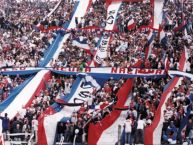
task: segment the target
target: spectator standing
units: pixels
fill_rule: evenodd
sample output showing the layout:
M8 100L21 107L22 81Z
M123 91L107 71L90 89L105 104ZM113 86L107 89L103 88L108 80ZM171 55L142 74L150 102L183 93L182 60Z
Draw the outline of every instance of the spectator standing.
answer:
M36 116L34 116L32 122L32 130L34 131L35 135L35 139L37 142L38 135L37 137L38 125L38 119L37 121Z
M13 133L22 133L21 127L20 124L16 124L16 126L13 131ZM14 137L14 140L17 141L21 141L21 137L22 136L18 135Z
M65 128L64 140L65 142L69 142L70 140L70 121L68 120L65 126L66 130Z
M140 116L138 121L137 124L136 137L135 135L136 139L136 143L139 144L137 143L142 143L143 145L144 139L144 128L146 125L145 121L142 119L142 116Z
M8 140L7 135L9 133L10 125L9 127L10 121L8 117L8 115L6 112L5 115L2 119L3 133L5 141L7 138Z
M58 137L57 135L57 139L60 143L60 141L62 137L63 136L64 136L65 127L63 122L59 122L57 129L57 133Z
M124 123L125 129L125 143L130 144L131 144L131 137L132 125L132 121L130 117L130 115Z

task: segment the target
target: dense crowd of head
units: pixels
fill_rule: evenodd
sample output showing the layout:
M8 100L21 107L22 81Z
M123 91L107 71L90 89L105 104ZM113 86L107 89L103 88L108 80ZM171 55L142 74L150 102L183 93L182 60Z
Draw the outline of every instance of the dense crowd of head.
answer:
M11 93L12 91L13 93L14 89L24 82L25 78L26 77L20 77L19 75L15 77L0 75L0 102L3 102Z
M151 24L152 19L151 19L153 15L152 16L153 10L152 6L151 6L149 1L145 1L142 3L143 2L134 3L130 3L126 2L122 4L119 11L118 10L118 15L116 19L116 23L118 27L118 30L123 33L124 32L128 32L129 30L127 26L128 26L128 22L129 23L132 21L135 25L135 29L137 29L141 27L142 26L147 26Z
M9 114L2 114L3 126L3 133L9 133L7 132L14 133L31 133L34 131L32 130L37 131L38 126L38 122L37 120L44 111L53 104L55 103L55 100L59 99L64 96L70 93L72 85L74 81L75 77L71 76L67 76L53 75L46 83L45 81L46 88L41 90L40 91L33 99L31 104L27 106L23 106L23 108L19 110L17 115L13 120L9 120ZM19 136L13 137L13 140L23 140L23 139L27 140L29 136L27 135L25 136ZM5 137L5 139L11 139L6 137ZM18 79L16 77L14 80Z
M168 19L164 18L161 26L164 36L161 37L162 34L156 30L151 30L149 26L151 24L152 12L153 11L150 3L138 3L124 3L118 13L117 19L123 19L128 22L130 18L127 14L130 8L134 8L138 5L144 9L139 9L131 12L134 18L135 26L134 28L127 30L127 24L124 24L123 28L118 28L119 30L118 32L104 32L100 30L77 30L79 31L74 30L70 31L71 35L70 39L66 41L60 54L58 59L53 63L55 67L56 66L88 67L90 63L93 59L99 46L101 36L106 35L111 38L110 43L107 47L106 52L106 56L103 60L101 64L98 64L98 66L107 67L127 67L134 66L138 63L138 67L145 68L163 69L167 67L168 69L178 70L180 65L181 54L185 51L185 47L189 55L187 59L187 72L193 72L192 60L193 44L192 37L193 33L192 28L192 19L189 15L185 16L187 24L181 31L174 31L176 28L170 27L170 23L168 23ZM88 45L88 49L83 49L79 47L73 45L73 41L77 39L85 40ZM167 16L168 8L168 3L165 3L164 8L166 11L163 16ZM184 5L184 9L188 11L192 8L190 5ZM177 18L181 19L181 14L180 16L176 10L174 14ZM150 37L152 33L155 33L155 37L154 37L152 42L150 42ZM169 3L175 8L177 4L173 3ZM168 66L166 66L165 61L168 58ZM179 22L178 25L182 25L183 22ZM120 31L121 29L126 29L126 31ZM148 47L151 51L147 52ZM141 20L148 21L147 23ZM122 25L116 25L120 27ZM149 20L144 20L146 18ZM75 53L78 51L80 53Z
M193 111L192 100L193 86L191 81L186 78L183 78L181 85L180 85L174 89L171 95L166 104L166 110L164 110L164 122L162 130L162 142L165 144L177 144L177 143L181 144L185 142L192 141L193 137L193 114L192 109Z
M0 20L0 32L1 30L0 39L0 55L1 53L0 60L0 67L34 67L38 66L39 62L44 60L45 51L49 48L55 38L57 34L57 31L42 32L37 28L40 26L46 29L50 26L62 26L71 19L72 10L74 3L70 3L70 4L62 2L52 15L48 17L46 17L54 8L57 3L56 1L49 3L45 2L41 2L37 3L36 1L32 2L26 1L19 2L15 1L10 1L9 7L5 7L5 14L1 13Z
M94 91L91 95L90 93L88 101L83 103L78 111L74 112L73 113L70 119L65 122L59 122L57 128L57 141L60 142L62 137L64 137L64 142L73 142L73 141L75 134L75 129L79 129L79 132L77 136L77 142L86 142L88 134L88 130L89 124L90 122L95 123L99 122L107 115L111 113L113 105L115 105L117 101L117 97L116 95L118 91L124 83L126 81L123 79L115 80L117 79L110 78L109 80L105 82L103 86L97 91ZM85 138L85 140L83 140L83 135Z
M90 67L98 49L102 36L106 36L110 38L109 43L105 51L106 55L97 66L102 67L124 67L128 68L133 67L145 68L179 70L180 62L185 57L181 54L186 53L186 72L193 74L193 7L192 3L169 0L165 0L163 8L163 19L161 24L159 30L152 29L153 7L149 1L129 3L123 2L118 12L115 24L117 27L111 31L104 31L106 24L107 13L105 0L97 0L92 3L85 16L80 18L76 16L75 21L77 29L69 30L64 34L70 34L69 38L62 44L62 48L57 59L50 63L52 67L76 67L82 69L86 67ZM65 31L48 30L52 27L66 27L72 19L75 1L61 1L61 3L54 13L47 17L46 16L56 5L57 1L52 2L28 1L24 0L19 2L15 0L7 0L4 7L2 7L3 0L0 4L0 39L0 68L7 67L37 67L44 59L46 51L60 32ZM143 135L144 128L152 123L162 95L165 85L171 80L168 76L167 78L158 79L136 78L134 84L128 110L127 117L125 124L126 138L126 142L131 143L143 143ZM58 122L56 140L60 141L63 136L65 142L73 142L75 129L80 129L77 138L77 142L87 142L81 138L88 135L88 122L96 123L101 121L106 115L110 114L117 99L116 93L126 80L124 79L109 79L101 89L91 93L88 101L82 104L79 110L73 113L70 119L65 122ZM46 84L46 89L42 89L35 97L29 106L24 106L13 120L9 120L9 114L3 114L1 118L3 121L3 133L31 133L33 129L37 132L38 121L37 120L40 115L58 99L70 93L75 77L71 76L70 77L57 75L53 75ZM168 144L182 143L193 139L192 97L190 97L193 92L193 82L183 77L182 83L179 87L174 89L166 104L167 108L164 112L164 122L162 132L162 144ZM0 75L0 102L3 102L11 94L13 90L24 82L26 78L19 75L15 77ZM17 136L12 139L16 140L29 139L29 136ZM92 26L100 28L101 29L81 29ZM77 42L86 44L86 48L77 45ZM150 41L151 34L155 35ZM132 23L132 27L127 26Z

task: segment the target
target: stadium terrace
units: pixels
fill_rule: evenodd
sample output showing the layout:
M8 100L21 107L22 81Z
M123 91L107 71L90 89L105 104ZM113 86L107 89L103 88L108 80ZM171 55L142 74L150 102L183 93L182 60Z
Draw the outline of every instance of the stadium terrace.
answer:
M143 144L148 145L193 144L193 0L187 0L0 0L0 145L126 145Z

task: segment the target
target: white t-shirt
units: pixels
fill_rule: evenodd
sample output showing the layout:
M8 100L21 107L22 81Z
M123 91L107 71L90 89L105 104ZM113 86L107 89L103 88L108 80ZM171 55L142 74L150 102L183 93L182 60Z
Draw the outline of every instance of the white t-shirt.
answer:
M20 117L23 118L24 118L24 117L26 114L26 109L25 108L21 108L23 109L19 110L19 112L18 112Z
M143 130L145 126L145 121L143 120L138 120L137 130L138 129L142 129Z
M132 122L130 119L126 119L128 120L125 120L124 125L125 123L125 131L126 133L131 132L132 128L131 126Z
M191 71L191 66L190 68L191 65L189 61L187 61L186 65L186 69L187 71Z
M88 106L91 106L93 102L93 98L91 97L89 97L88 100Z
M36 132L38 129L38 121L35 119L33 119L32 122L32 126Z
M173 114L173 111L171 110L166 110L165 116L164 114L165 119L167 119L167 120L171 118Z

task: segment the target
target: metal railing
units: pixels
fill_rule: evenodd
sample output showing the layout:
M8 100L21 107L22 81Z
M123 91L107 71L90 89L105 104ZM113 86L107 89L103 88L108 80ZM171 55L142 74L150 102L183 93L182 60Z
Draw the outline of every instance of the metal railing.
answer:
M33 145L37 143L38 142L34 142L34 136L35 138L37 137L33 134L36 132L31 132L33 133L9 133L5 135L7 136L9 140L5 142L7 142L11 144L20 144ZM26 138L26 136L30 136L28 140L26 140L25 136ZM22 140L23 136L25 139Z

